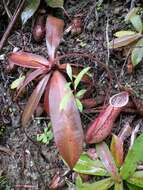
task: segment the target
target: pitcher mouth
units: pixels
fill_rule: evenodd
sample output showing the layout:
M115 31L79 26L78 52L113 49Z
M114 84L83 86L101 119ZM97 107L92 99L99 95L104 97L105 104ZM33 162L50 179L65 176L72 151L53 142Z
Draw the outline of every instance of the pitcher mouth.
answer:
M128 92L124 91L122 92L121 92L112 96L109 101L109 104L114 107L117 108L122 108L120 107L126 106L129 101L129 96Z

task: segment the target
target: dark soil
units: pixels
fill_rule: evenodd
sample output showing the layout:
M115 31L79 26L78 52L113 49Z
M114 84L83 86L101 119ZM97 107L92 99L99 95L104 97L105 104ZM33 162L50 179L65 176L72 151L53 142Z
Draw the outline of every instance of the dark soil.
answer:
M24 74L27 70L17 67L13 73L6 72L7 60L7 54L15 49L31 52L48 57L45 40L40 45L33 41L30 25L31 27L30 21L23 29L17 28L12 32L5 45L0 53L0 61L1 65L0 70L0 134L0 175L5 176L7 188L17 190L26 189L26 185L30 185L27 189L39 190L50 189L51 182L54 176L60 176L60 181L63 186L58 189L76 189L73 187L65 185L67 182L75 183L75 174L69 171L61 159L55 146L54 139L50 144L46 145L41 144L36 141L37 134L43 132L43 128L48 124L49 118L44 115L40 116L34 116L28 128L24 131L21 127L21 114L28 98L35 84L31 84L26 92L17 103L12 100L14 92L10 89L10 85L20 74ZM123 56L122 51L110 51L108 56L108 51L106 46L107 34L111 41L114 32L119 30L128 28L130 26L125 24L124 19L133 1L128 0L120 1L115 0L108 2L104 1L101 5L94 0L84 1L71 0L66 2L65 8L71 19L78 14L81 15L83 26L82 33L75 36L65 33L62 41L58 50L61 55L75 52L86 53L94 53L103 63L108 64L113 77L112 88L107 95L108 85L108 76L106 70L98 66L95 62L85 59L77 57L75 58L71 57L68 61L72 63L80 63L85 65L94 67L93 72L94 74L92 91L88 97L98 97L101 95L105 95L108 100L111 95L120 91L118 84L119 80L122 85L136 86L136 84L142 84L143 80L142 76L143 70L143 64L140 64L136 69L133 74L127 74L127 70L125 61L126 57ZM135 126L138 122L140 117L137 113L120 114L120 116L115 124L113 132L117 134L119 133L124 123L129 120L131 116L135 116L136 118L132 126ZM2 18L0 21L0 38L4 32L9 21L3 7L0 1L0 17ZM93 120L97 113L89 112L86 109L81 115L84 129L86 130L89 122ZM135 1L135 5L142 7L141 1ZM66 28L69 26L70 22L68 18L66 18ZM6 189L6 186L2 186L0 182L0 189ZM88 149L86 145L84 149ZM121 69L123 73L121 76Z

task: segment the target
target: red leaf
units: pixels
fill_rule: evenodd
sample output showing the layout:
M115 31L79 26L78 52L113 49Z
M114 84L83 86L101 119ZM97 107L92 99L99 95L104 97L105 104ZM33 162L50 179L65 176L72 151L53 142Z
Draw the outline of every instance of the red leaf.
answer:
M47 74L38 84L37 86L30 97L24 110L22 117L22 126L25 127L30 118L34 112L43 94L48 81L50 76L50 74Z
M118 170L115 163L113 158L106 143L104 142L101 143L96 145L96 147L97 153L104 166L109 173L115 181L120 182L120 177L118 173Z
M116 163L117 167L121 167L123 163L123 153L124 155L123 147L123 143L122 139L117 136L113 134L112 138L111 145L110 149Z
M22 85L19 89L15 98L16 99L20 94L25 87L33 80L40 75L44 73L44 71L46 71L48 70L44 68L40 68L32 72L27 76Z
M77 108L76 105L74 97L71 92L71 88L65 88L65 84L67 83L65 79L59 71L55 71L52 78L51 79L50 83L49 98L49 107L50 115L54 133L55 141L60 153L71 169L72 169L78 160L82 152L83 138L83 132L81 124L80 116ZM65 96L67 93L71 93L71 95L66 105L65 106L64 110L60 110L60 105L61 101Z
M64 22L63 20L49 15L46 22L46 41L49 57L51 61L53 61L55 57L55 52L57 48L58 47L60 42L63 35Z
M10 53L8 56L8 60L10 64L13 64L23 67L36 69L37 68L49 67L49 62L48 60L41 56L30 53L20 51L15 53Z
M44 109L48 115L49 113L49 93L50 83L48 83L46 87L46 89L44 97Z
M120 93L111 97L110 101L110 105L100 113L98 117L96 118L87 131L86 136L86 140L89 144L92 143L96 143L100 142L106 138L111 132L113 125L113 124L121 111L123 108L128 102L129 96L128 98L128 93L124 92Z

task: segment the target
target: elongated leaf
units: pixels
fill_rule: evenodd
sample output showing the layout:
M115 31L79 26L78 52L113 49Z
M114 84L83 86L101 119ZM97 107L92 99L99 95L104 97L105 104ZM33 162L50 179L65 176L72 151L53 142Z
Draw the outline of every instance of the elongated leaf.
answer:
M123 163L123 153L124 155L123 146L123 141L117 136L113 134L112 138L111 145L110 149L114 159L117 166L117 167L121 167L121 166Z
M142 35L140 34L132 34L134 35L129 35L118 38L116 38L110 42L109 47L109 48L114 49L128 45L133 42L140 38Z
M127 179L127 182L131 184L135 185L139 187L142 187L143 189L143 171L136 171L132 176Z
M121 169L120 174L121 175L123 179L127 179L128 177L132 176L136 169L138 162L143 161L143 157L141 153L141 151L143 147L143 134L141 134L135 141L135 142L132 147L131 150L130 149L126 157L123 165Z
M89 72L90 67L85 67L87 68L82 69L78 75L77 75L75 80L74 83L74 89L76 90L77 87L84 75L87 74L88 70Z
M79 173L90 175L103 176L109 176L108 172L106 171L104 166L100 160L99 159L95 160L93 160L85 153L83 153L80 157L80 158L73 169L75 171Z
M46 0L47 5L53 8L59 8L57 7L62 8L63 8L64 2L64 0Z
M63 20L49 15L46 22L46 43L47 47L50 60L53 61L55 57L55 53L57 48L58 47L60 42L63 35L64 22Z
M55 141L60 153L61 154L63 158L70 167L72 169L78 160L82 152L83 138L83 132L81 124L80 116L76 106L75 100L73 95L71 95L69 100L64 109L65 110L60 110L60 103L62 99L66 94L71 93L71 89L69 88L65 88L65 84L67 83L65 79L59 71L55 71L52 77L50 82L49 99L49 110L52 124L54 133Z
M81 102L77 97L75 100L76 101L76 105L79 111L82 112L83 112L83 106Z
M124 190L123 186L123 182L119 182L121 183L115 183L114 190Z
M67 104L69 100L71 95L72 95L72 92L70 92L66 94L62 99L60 103L60 109L61 111L65 109Z
M47 74L38 84L37 86L30 97L24 110L22 117L22 126L25 127L26 127L27 122L28 122L35 110L43 94L45 89L50 76L50 74Z
M41 56L30 53L20 51L15 53L10 53L8 56L8 60L10 64L13 64L23 67L36 69L45 67L49 67L49 63L48 60Z
M134 48L131 55L132 64L135 65L136 65L142 61L143 57L143 38L141 38L136 44L134 47Z
M13 89L18 88L20 85L21 87L21 85L23 82L25 78L25 76L22 76L12 82L11 87L9 88Z
M38 69L37 69L29 74L23 82L22 86L20 87L18 91L15 99L19 96L22 91L31 81L35 79L40 75L44 73L45 70L46 72L45 68L40 68Z
M72 68L72 75L75 79L79 73L84 67L84 66L80 64L81 65L77 64L79 65L73 64L70 63L70 64ZM90 73L87 73L82 77L81 81L87 83L91 83L91 76L90 78L88 74ZM67 64L61 64L60 66L59 64L59 69L62 69L60 70L65 71L67 66Z
M47 85L45 90L44 101L44 109L48 115L49 113L49 94L50 84L50 80Z
M66 71L71 81L72 81L72 68L70 64L67 64Z
M22 23L23 24L25 24L29 18L31 18L38 8L40 3L40 0L27 0L27 2L26 6L21 15Z
M107 190L111 187L112 187L114 183L112 179L110 178L106 178L108 179L104 179L90 184L91 183L79 183L76 185L76 189L79 190Z
M143 190L143 188L139 187L136 186L131 184L127 184L127 185L129 189L130 190Z
M125 30L127 31L119 31L114 34L114 36L118 38L121 37L129 35L132 35L136 33L133 31Z
M138 15L134 15L136 16L132 16L130 20L132 24L136 30L137 31L140 33L142 33L143 28L143 24L140 16Z
M96 145L96 147L97 153L104 166L109 173L116 182L120 182L120 177L118 173L118 169L117 168L114 160L112 156L106 143L104 142L101 143Z
M78 98L82 98L80 97L83 96L87 90L85 89L83 89L79 91L76 93L76 97Z

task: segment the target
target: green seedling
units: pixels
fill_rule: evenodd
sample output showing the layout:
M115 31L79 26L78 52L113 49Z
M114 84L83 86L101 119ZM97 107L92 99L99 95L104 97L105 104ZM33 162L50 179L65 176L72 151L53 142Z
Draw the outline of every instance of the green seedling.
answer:
M75 166L73 170L79 173L96 176L101 176L106 178L93 183L83 183L81 178L78 175L76 182L76 184L77 190L93 190L98 189L103 190L107 190L114 186L114 190L124 190L126 189L124 185L128 186L129 190L137 190L135 189L142 190L143 188L143 170L137 170L137 165L138 167L139 162L143 161L143 157L141 153L141 151L143 147L143 134L141 134L135 141L132 147L128 152L125 158L125 160L123 156L123 142L121 138L115 135L113 135L112 141L111 143L110 150L105 142L96 145L97 160L92 160L86 153L82 154L79 160Z
M141 17L138 13L139 12L139 8L133 8L127 15L125 19L126 22L131 22L134 28L134 31L128 30L124 31L119 31L114 34L114 35L116 38L112 40L109 44L109 48L114 49L127 46L130 46L131 50L131 61L134 67L135 66L137 65L142 61L143 57L143 23Z
M51 122L50 124L49 122L48 127L44 128L44 132L42 134L38 134L37 137L37 141L42 143L45 144L49 144L50 142L53 138L53 133L51 129Z
M78 87L82 79L85 74L89 76L90 76L90 73L87 72L90 70L90 67L87 67L81 70L77 76L74 76L72 70L72 68L70 64L67 64L66 71L68 76L70 80L70 82L68 82L65 86L65 88L70 88L72 86L74 90L73 91L75 97L76 105L81 113L83 110L83 106L80 100L82 98L86 91L86 89L82 89L78 91L77 90ZM69 99L72 94L66 94L63 98L60 104L60 110L64 109L64 108L68 102Z

